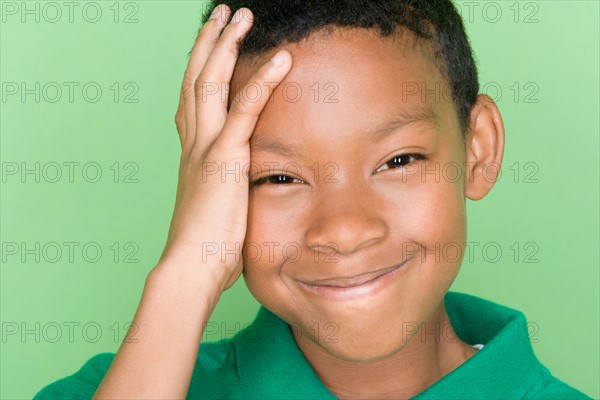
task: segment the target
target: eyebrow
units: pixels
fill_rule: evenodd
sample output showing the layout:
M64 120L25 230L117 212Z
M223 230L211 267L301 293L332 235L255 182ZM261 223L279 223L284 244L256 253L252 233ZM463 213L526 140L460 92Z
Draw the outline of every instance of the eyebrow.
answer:
M368 130L365 133L365 139L370 142L376 142L382 140L399 129L414 123L421 123L426 124L432 127L436 127L436 115L434 111L431 107L421 107L413 110L404 110L396 114L391 120L386 122L382 125Z
M284 143L277 141L265 138L264 135L256 135L256 131L255 134L251 137L250 142L251 150L258 151L263 151L268 152L275 153L291 158L300 158L304 153L303 148L295 143Z
M373 143L383 140L398 130L408 125L415 123L422 123L432 127L436 127L436 115L431 107L422 107L411 110L404 110L398 113L390 120L379 126L369 129L364 132L364 140ZM253 150L275 153L292 158L301 158L304 154L304 148L297 143L290 142L286 144L276 140L267 139L264 135L254 133L250 140L250 145Z

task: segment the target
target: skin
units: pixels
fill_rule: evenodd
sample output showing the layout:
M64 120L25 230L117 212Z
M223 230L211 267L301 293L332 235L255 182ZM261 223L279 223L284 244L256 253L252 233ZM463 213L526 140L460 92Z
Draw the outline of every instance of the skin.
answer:
M315 33L302 42L279 47L290 52L295 65L273 93L258 120L250 142L252 167L249 181L273 175L288 175L284 184L273 180L251 187L243 274L250 292L262 304L296 328L293 332L296 342L325 385L339 398L406 398L418 394L471 357L477 350L458 339L450 324L442 299L459 271L462 259L444 251L466 243L466 198L477 200L487 195L495 180L488 163L501 164L504 130L498 109L488 96L480 96L472 112L472 128L464 142L454 104L431 95L399 96L414 81L430 89L445 81L432 64L427 48L416 45L413 36L383 38L374 30L344 28ZM407 261L390 283L376 293L341 301L325 300L307 290L299 281L356 276ZM399 111L408 113L428 107L433 111L434 120L408 123L380 141L368 141L369 130L392 120ZM233 88L248 82L255 69L275 53L269 52L256 59L238 62L232 80ZM372 173L398 154L423 154L427 160L411 159L402 166L392 163L385 169ZM324 103L324 84L333 82L338 89L334 103ZM287 84L302 88L303 95L294 102L295 91L283 92ZM278 149L297 146L303 154L287 155ZM315 82L321 87L321 101L315 101L313 89ZM443 169L449 165L461 165L460 177L455 178L455 170ZM438 180L434 174L421 175L421 169L434 170L438 165ZM286 244L293 244L287 255L283 249ZM427 334L438 326L438 336ZM290 163L300 167L282 168ZM265 143L278 144L267 149Z
M243 264L238 254L224 258L217 252L205 252L205 245L227 243L229 248L244 241L247 217L248 183L242 179L221 180L220 174L212 174L206 167L217 165L229 169L249 163L249 140L259 115L267 101L267 97L250 102L242 98L229 107L216 96L209 98L203 96L206 82L229 82L236 65L238 42L249 30L251 13L242 18L244 10L236 17L227 6L220 6L199 32L184 75L175 122L182 149L175 205L166 244L158 263L148 274L141 299L130 329L95 394L93 399L170 399L186 397L204 329L223 291L230 287L240 276ZM251 80L258 83L279 82L292 66L290 53L282 52L280 61L271 60L260 66Z
M252 11L242 8L236 17L222 4L198 34L184 75L175 122L182 148L175 205L165 248L156 266L148 275L131 330L136 339L125 338L93 398L97 399L186 398L202 334L223 291L232 286L242 273L254 297L296 328L293 333L298 345L325 385L340 398L403 398L418 393L469 358L475 351L454 336L442 300L459 269L461 260L435 259L435 245L463 243L466 235L465 198L480 199L490 191L495 178L485 166L502 162L504 132L498 108L487 96L480 96L472 111L472 124L465 142L460 135L455 109L447 102L422 103L419 96L402 100L401 82L442 82L419 46L399 46L403 41L385 40L368 30L345 30L313 35L301 43L287 45L254 59L238 59L239 42L252 27ZM318 297L299 281L358 276L406 261L378 292L339 302ZM406 114L430 104L435 123L413 122L380 141L366 141L367 132L399 113ZM251 181L279 171L267 167L297 162L292 185L251 185L238 174L220 174L250 165ZM446 165L451 161L467 165L453 182L422 179L418 173L424 166ZM315 102L309 87L332 82L338 86L337 103ZM281 96L285 84L293 82L309 94L292 103ZM267 243L292 244L300 256L293 262L279 246L270 258ZM438 341L405 329L406 324L429 331L438 324L443 334ZM405 156L406 165L386 162L396 155L410 152L426 155L427 160ZM290 150L292 140L304 155L287 156L271 151L276 140L276 148ZM232 92L212 95L211 87L223 87L232 82ZM276 89L256 96L256 87ZM263 256L249 254L253 245ZM278 60L268 59L277 51Z

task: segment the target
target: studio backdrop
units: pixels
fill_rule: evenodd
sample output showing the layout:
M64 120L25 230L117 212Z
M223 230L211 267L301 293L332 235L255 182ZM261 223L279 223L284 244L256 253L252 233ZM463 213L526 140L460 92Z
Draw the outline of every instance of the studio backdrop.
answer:
M180 145L174 122L182 77L207 1L125 1L1 1L0 61L1 103L1 370L0 399L30 399L40 388L57 379L72 374L93 354L117 351L138 304L146 276L158 260L166 240L176 192ZM451 290L479 296L524 311L536 355L558 378L598 399L599 353L599 73L599 3L595 1L457 1L468 31L478 64L481 90L498 102L506 129L506 148L499 181L488 196L479 202L468 201L468 240L462 269ZM252 321L259 306L240 279L221 299L202 340L209 341L229 337Z

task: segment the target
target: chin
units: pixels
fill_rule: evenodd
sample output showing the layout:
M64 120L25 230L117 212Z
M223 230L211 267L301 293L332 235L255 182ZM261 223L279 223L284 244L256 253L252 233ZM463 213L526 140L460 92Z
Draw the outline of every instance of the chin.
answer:
M393 320L371 310L369 318L357 318L355 313L353 317L347 315L343 317L339 314L333 318L322 317L315 321L314 319L307 320L306 317L295 315L290 317L294 321L293 326L302 328L301 335L298 335L298 330L294 331L297 342L305 347L319 348L321 352L325 352L339 359L354 362L369 362L388 357L402 350L411 337L402 332L401 318ZM319 333L315 336L315 326L320 327ZM330 321L335 321L334 325Z
M362 340L358 340L354 338L348 343L344 339L336 343L322 342L317 343L323 350L339 359L351 362L360 362L365 363L377 361L391 356L399 352L405 347L407 343L397 340L392 340L388 337L384 337L378 338L373 337Z

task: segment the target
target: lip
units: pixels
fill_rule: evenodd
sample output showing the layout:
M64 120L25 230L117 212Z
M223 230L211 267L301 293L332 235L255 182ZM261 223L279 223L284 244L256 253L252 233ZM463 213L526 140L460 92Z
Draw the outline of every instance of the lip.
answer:
M362 274L354 277L317 280L308 282L304 281L298 281L302 287L322 298L335 301L348 300L369 295L375 294L389 284L402 269L402 267L412 259L411 257L401 263L394 266L383 269L366 274Z

